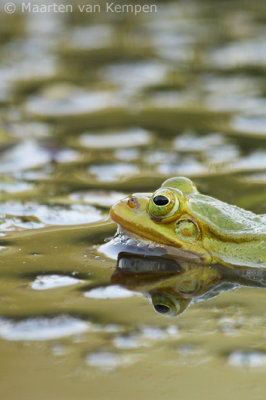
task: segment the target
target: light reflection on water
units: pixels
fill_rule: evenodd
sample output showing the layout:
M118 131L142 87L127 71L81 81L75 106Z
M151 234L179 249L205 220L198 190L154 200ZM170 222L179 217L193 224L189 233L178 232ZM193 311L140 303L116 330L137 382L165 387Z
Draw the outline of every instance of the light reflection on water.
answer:
M265 176L266 172L265 89L265 5L237 2L170 2L161 2L158 14L130 15L36 14L0 15L1 34L0 63L0 231L1 241L0 295L0 349L4 367L0 371L4 398L11 392L11 399L20 397L22 391L28 399L43 399L42 392L50 398L88 398L88 392L98 399L134 397L172 398L180 395L186 399L194 398L200 392L194 388L202 387L215 400L223 398L238 385L240 399L265 398L265 330L264 290L241 288L195 304L178 317L170 320L154 313L147 298L121 282L111 282L116 262L98 250L115 232L115 227L105 223L111 204L133 192L154 190L170 175L182 174L191 177L203 192L233 204L237 204L259 213L266 213ZM255 371L240 385L239 374L251 370ZM54 380L54 385L48 385L45 379ZM204 379L203 371L212 378Z

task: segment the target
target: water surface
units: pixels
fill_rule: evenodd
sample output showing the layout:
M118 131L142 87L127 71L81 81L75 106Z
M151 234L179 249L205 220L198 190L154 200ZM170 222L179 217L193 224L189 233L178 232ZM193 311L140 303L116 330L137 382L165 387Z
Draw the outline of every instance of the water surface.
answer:
M266 57L265 4L261 2L200 1L158 2L158 13L132 15L128 13L116 14L74 12L42 14L24 13L0 14L0 250L1 254L0 283L0 391L2 398L36 400L57 399L175 399L209 398L266 399L265 377L266 361L265 289L246 287L225 291L215 298L193 304L179 317L169 319L155 313L148 299L137 291L130 290L113 279L116 261L99 252L99 248L115 234L116 226L107 220L110 205L130 193L138 191L153 191L168 177L178 175L190 176L201 192L258 213L266 213L266 85L265 77Z

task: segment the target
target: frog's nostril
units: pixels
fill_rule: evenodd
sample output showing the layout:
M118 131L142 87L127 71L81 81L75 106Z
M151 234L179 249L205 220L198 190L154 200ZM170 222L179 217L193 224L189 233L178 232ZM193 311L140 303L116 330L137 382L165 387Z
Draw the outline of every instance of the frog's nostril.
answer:
M133 208L137 208L138 204L137 198L135 197L130 197L127 202L127 204L129 207L135 209Z

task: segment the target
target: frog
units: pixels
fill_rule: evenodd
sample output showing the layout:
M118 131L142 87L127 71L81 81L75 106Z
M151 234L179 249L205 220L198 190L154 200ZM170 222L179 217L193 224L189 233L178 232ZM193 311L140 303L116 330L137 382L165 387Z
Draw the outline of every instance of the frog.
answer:
M260 215L227 203L205 194L200 193L194 183L188 177L172 177L163 182L161 186L152 193L135 193L115 203L110 210L110 217L119 226L119 232L137 243L137 248L142 247L143 255L147 250L155 255L167 254L184 261L200 265L223 265L233 268L241 267L266 268L266 215Z
M261 268L245 267L232 268L219 264L213 265L211 268L207 265L202 265L188 262L168 256L150 256L123 252L119 254L116 270L113 273L111 279L112 283L141 294L149 300L153 307L156 313L168 317L173 317L178 316L186 311L188 307L196 303L209 300L217 296L225 291L232 290L238 287L266 288L266 269Z

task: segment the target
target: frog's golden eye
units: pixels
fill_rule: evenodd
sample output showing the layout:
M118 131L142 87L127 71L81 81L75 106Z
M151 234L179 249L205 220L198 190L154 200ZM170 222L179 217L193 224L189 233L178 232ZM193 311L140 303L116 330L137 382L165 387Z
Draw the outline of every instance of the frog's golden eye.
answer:
M175 195L174 194L174 193L169 190L163 189L161 189L156 192L155 193L151 199L149 205L149 212L151 216L157 219L160 219L173 215L175 211L179 208L179 201Z
M178 314L181 310L181 306L179 301L172 296L171 295L167 295L163 293L157 292L156 292L151 295L151 300L154 308L157 313L163 314L167 316L174 316Z

